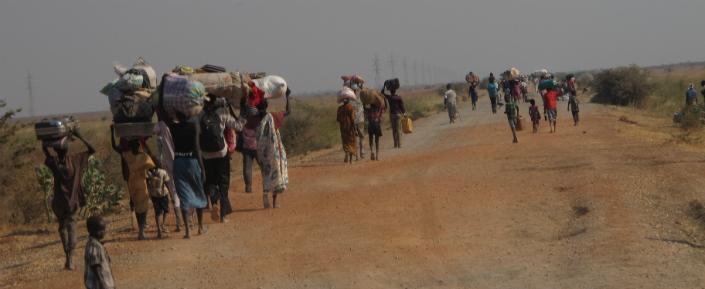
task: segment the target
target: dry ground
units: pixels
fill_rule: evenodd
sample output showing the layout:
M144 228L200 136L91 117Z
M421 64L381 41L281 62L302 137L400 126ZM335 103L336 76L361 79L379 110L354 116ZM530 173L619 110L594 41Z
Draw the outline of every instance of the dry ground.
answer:
M573 127L562 103L558 133L550 135L544 125L539 134L520 132L520 144L512 144L504 114L492 115L484 98L477 111L470 111L466 102L461 105L461 121L449 126L443 113L418 122L415 134L405 136L402 150L389 149L391 133L385 132L382 162L363 161L351 166L342 165L342 154L335 151L313 154L290 170L291 186L283 197L283 209L261 210L260 194L243 194L241 179L235 177L232 198L237 210L229 224L211 224L209 233L184 241L174 232L168 240L135 241L126 216L114 217L108 244L118 288L529 288L704 288L705 209L693 201L704 197L705 154L700 150L671 142L664 122L618 118L630 112L584 104L582 125ZM78 258L79 271L62 272L61 250L52 231L18 231L0 237L0 287L23 288L82 288L82 257Z

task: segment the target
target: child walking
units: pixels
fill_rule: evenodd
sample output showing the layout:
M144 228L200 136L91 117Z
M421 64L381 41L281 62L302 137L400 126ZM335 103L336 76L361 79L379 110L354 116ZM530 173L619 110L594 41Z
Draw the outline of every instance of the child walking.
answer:
M513 135L513 143L518 143L516 132L516 127L518 115L518 107L515 100L512 99L511 95L507 94L504 97L506 102L505 109L505 113L507 116L508 122Z
M537 107L534 99L529 100L530 104L529 113L532 123L533 133L537 133L539 128L540 124L541 115L538 106Z
M86 222L89 235L85 248L85 257L84 284L87 289L114 289L115 287L109 256L103 245L102 241L105 237L106 227L105 223L101 217L97 216L92 216Z
M165 223L166 223L166 218L169 211L169 193L167 183L171 181L166 170L159 167L153 167L148 170L147 175L147 179L149 190L151 200L154 208L157 231L157 239L162 239L163 235L168 233Z

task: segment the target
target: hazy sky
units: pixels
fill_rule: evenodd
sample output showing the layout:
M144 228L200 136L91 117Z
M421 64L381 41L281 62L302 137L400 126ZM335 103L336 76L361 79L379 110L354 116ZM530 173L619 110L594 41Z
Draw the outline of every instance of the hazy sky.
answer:
M409 78L413 78L413 62L419 70L422 61L444 71L435 77L442 81L459 80L469 70L485 74L515 66L524 71L546 68L563 71L617 66L634 63L644 65L705 60L705 0L505 0L483 1L459 0L233 0L170 1L130 0L0 0L0 99L7 99L12 107L27 107L27 72L32 71L36 114L107 110L107 100L97 91L115 76L111 67L114 60L129 66L137 56L144 56L160 73L178 64L197 66L207 63L223 65L232 70L265 71L286 77L294 93L336 89L340 84L339 75L359 72L373 84L372 57L376 53L380 56L384 78L390 75L389 55L393 53L397 61L396 74L405 83L402 61L406 57Z

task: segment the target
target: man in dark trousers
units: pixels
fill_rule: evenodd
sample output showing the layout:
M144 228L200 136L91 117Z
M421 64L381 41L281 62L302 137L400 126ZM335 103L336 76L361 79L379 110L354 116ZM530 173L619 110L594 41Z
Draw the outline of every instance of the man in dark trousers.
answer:
M212 218L214 221L227 222L226 216L232 213L232 207L228 195L230 179L230 157L225 137L225 129L232 129L238 132L242 131L243 124L230 109L227 99L213 95L210 95L204 106L200 121L201 128L200 141L203 159L206 178L205 183L205 188L206 192L210 197L212 205Z
M396 94L397 89L394 87L389 88L390 94L386 94L387 85L382 88L381 92L385 97L386 106L389 107L390 117L395 148L401 148L401 120L406 114L404 103L401 96Z

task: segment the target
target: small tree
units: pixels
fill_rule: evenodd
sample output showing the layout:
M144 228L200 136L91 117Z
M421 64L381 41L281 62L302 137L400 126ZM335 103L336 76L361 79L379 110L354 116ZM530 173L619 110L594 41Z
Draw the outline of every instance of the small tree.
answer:
M47 222L52 223L51 210L51 201L53 197L53 178L51 170L45 165L41 165L35 169L35 172L37 177L38 183L44 194L44 199L45 211L47 219Z
M597 74L592 84L597 94L593 99L594 102L625 106L627 105L640 106L644 104L646 99L653 89L650 79L649 73L637 66L631 66L605 70Z
M123 192L116 185L106 183L106 177L102 169L102 163L99 159L92 157L88 160L88 165L82 178L82 184L85 197L85 206L82 208L81 215L85 217L92 215L105 213L118 205L123 195Z
M13 119L21 109L6 109L7 104L4 100L0 100L0 145L0 172L0 186L0 198L4 201L0 215L0 222L17 223L27 223L42 215L41 204L36 202L40 193L35 187L26 187L32 183L33 158L31 156L36 142L33 137L18 133L25 125Z

